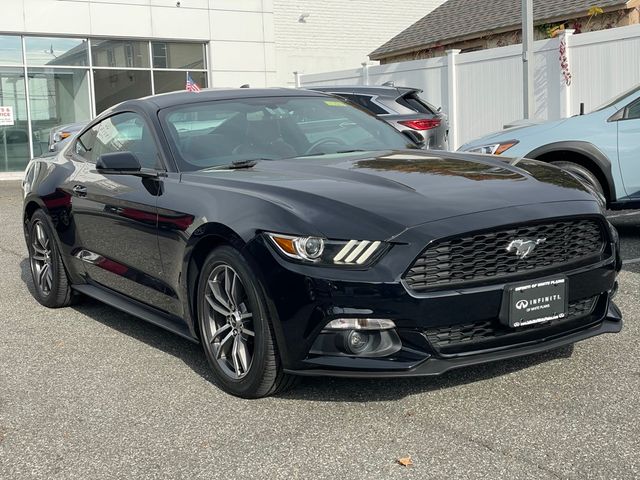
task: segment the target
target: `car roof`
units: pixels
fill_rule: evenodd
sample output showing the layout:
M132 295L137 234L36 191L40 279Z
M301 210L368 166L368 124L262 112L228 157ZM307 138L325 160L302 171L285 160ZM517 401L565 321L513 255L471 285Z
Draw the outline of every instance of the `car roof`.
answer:
M311 90L325 92L348 93L363 94L385 96L391 96L395 97L409 93L420 93L423 91L418 88L398 86L374 86L352 85L344 85L326 86L315 86L305 87Z
M250 88L216 89L203 89L199 92L178 91L161 94L123 102L111 108L110 110L120 110L137 106L147 109L153 107L158 110L174 106L211 101L247 98L282 97L305 97L324 96L323 93L300 89L280 88Z

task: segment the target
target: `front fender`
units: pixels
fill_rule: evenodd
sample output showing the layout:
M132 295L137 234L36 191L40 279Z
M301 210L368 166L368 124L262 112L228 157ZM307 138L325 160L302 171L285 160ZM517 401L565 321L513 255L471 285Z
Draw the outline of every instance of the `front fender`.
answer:
M614 202L617 198L615 184L612 172L612 165L610 160L600 149L590 142L580 141L561 141L548 144L534 149L524 156L528 158L535 159L539 158L540 156L556 152L572 152L583 156L590 160L600 171L605 179L607 184L602 187L607 189L608 197Z

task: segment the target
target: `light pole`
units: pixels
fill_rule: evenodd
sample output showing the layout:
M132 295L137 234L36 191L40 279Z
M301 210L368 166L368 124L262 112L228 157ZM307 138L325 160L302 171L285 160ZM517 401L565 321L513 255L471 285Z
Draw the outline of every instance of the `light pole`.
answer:
M523 50L522 54L523 62L523 110L525 119L529 119L534 116L535 105L534 98L534 80L533 21L533 0L522 0L522 44Z

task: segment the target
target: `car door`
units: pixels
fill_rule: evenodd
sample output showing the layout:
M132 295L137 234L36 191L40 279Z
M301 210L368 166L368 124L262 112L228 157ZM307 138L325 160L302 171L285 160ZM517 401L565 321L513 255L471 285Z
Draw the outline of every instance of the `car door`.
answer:
M617 122L618 130L618 157L622 175L623 183L628 196L634 198L640 198L640 99L637 99L626 107L621 117Z
M96 171L96 162L102 154L125 151L130 151L135 155L142 167L164 171L157 140L151 129L141 114L134 112L121 112L105 118L78 137L74 146L74 156L84 159L84 165L73 180L73 210L80 246L75 255L83 261L86 275L90 281L140 301L163 309L170 295L161 280L162 269L157 240L157 198L162 192L162 176L155 178L143 178L133 175L102 174Z

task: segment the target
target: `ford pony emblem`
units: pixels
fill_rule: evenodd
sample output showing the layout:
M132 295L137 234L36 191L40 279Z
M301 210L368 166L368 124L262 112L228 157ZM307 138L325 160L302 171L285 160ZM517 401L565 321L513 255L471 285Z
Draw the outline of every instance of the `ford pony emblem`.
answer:
M508 246L506 247L506 251L510 253L514 253L518 259L523 259L529 256L534 250L536 246L546 241L546 238L540 238L535 240L529 239L516 239L510 242Z

